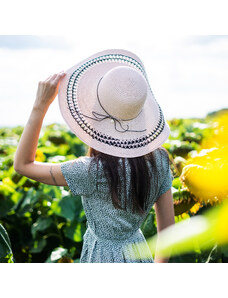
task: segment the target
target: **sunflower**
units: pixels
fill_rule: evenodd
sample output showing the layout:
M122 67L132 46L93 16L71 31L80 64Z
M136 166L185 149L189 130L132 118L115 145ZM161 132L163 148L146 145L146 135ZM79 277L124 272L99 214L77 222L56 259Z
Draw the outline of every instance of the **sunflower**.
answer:
M182 182L188 189L197 199L201 203L212 204L217 203L221 203L222 200L228 197L228 185L227 181L228 165L227 161L228 159L228 148L227 146L220 148L203 149L199 154L189 160L187 165L183 169L180 178Z
M203 208L203 204L199 202L198 202L188 211L192 214L196 214L199 210L202 206Z
M202 150L189 159L183 169L180 178L185 187L196 197L199 202L213 205L221 202L226 198L228 198L228 185L227 181L228 165L228 126L228 111L221 111L212 118L211 127L213 127L213 133L212 133L204 139L201 146Z
M196 202L193 195L187 190L185 189L178 189L178 190L173 188L173 192L172 190L173 196L173 200L175 216L178 216L183 214L189 211L196 203Z
M36 151L35 160L41 162L45 161L45 159L46 159L44 154L43 153L40 149L37 149Z

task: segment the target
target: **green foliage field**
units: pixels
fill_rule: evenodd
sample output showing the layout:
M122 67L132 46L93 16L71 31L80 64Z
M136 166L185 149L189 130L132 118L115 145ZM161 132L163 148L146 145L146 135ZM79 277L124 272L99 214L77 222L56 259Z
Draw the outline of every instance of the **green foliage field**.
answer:
M24 128L19 126L14 128L0 128L0 227L3 235L0 241L2 243L7 239L6 244L0 246L0 262L34 263L47 262L79 262L83 242L83 238L86 228L86 219L80 197L72 195L68 187L59 187L46 185L24 177L15 172L13 166L13 160L17 145ZM174 119L169 122L171 129L171 134L168 141L164 145L174 162L172 169L175 178L173 182L174 196L174 203L186 197L185 205L175 205L176 221L183 220L181 215L194 216L189 210L194 204L193 200L191 205L191 194L183 189L179 177L184 161L192 151L199 150L202 139L211 131L207 118L204 119ZM37 160L44 162L63 162L86 154L88 148L73 134L69 131L65 125L53 124L42 128L37 151ZM170 259L170 262L205 262L211 252L195 252ZM146 238L156 234L156 219L153 207L141 227ZM228 260L219 249L214 249L210 256L210 262L225 262ZM211 206L203 206L196 212L198 214Z

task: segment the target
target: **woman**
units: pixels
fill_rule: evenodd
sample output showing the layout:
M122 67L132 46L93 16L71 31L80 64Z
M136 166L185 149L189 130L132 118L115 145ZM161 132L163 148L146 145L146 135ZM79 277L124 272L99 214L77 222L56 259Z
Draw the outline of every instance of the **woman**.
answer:
M124 50L112 49L97 53L82 61L67 71L55 74L39 84L36 99L30 117L21 137L16 153L14 163L14 169L19 173L30 178L49 185L68 186L74 195L81 195L83 205L87 219L87 230L83 237L83 248L79 262L105 262L109 263L120 262L168 262L168 258L161 258L156 253L154 261L141 230L140 226L154 204L156 214L158 235L161 230L174 223L174 212L171 189L173 177L169 165L169 159L166 150L160 146L167 140L170 131L161 109L154 97L150 87L142 61L134 53ZM58 92L59 103L62 116L73 133L89 146L88 154L75 160L57 164L37 162L35 156L40 131L45 114ZM138 242L145 242L145 250L139 250Z

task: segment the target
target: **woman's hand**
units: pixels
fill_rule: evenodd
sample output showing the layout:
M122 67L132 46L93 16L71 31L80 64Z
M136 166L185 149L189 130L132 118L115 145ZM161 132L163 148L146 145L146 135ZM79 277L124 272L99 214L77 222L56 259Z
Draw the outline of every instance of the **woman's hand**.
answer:
M62 71L62 72L50 76L44 81L40 81L38 87L36 98L34 105L34 107L41 109L46 108L44 109L48 108L55 98L58 92L59 85L61 78L63 78L66 74L66 73Z

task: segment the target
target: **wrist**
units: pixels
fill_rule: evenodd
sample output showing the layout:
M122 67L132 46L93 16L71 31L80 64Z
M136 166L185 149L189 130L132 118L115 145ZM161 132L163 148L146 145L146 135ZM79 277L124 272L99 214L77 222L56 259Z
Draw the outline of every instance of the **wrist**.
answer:
M35 102L33 106L33 110L37 112L44 113L46 113L49 107L48 105L45 105L38 103Z

